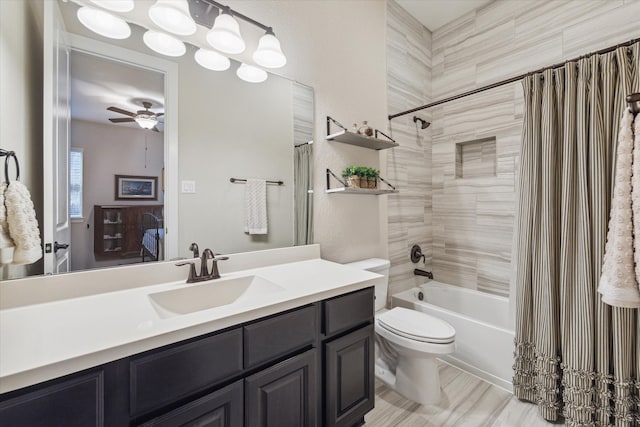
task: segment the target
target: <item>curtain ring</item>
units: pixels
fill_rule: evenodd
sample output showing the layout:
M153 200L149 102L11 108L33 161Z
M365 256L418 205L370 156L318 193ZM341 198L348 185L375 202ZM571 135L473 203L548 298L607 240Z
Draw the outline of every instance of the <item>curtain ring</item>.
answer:
M5 180L7 184L8 185L10 181L9 178L9 158L13 158L16 169L16 181L19 181L20 175L20 171L18 159L13 151L8 151L6 154L5 161L5 165L4 170Z

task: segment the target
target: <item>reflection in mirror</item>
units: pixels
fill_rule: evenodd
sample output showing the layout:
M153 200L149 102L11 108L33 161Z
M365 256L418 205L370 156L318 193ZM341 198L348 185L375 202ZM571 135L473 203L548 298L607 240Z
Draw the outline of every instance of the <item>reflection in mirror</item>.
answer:
M181 58L169 58L153 53L142 44L143 28L133 25L130 39L113 41L94 35L79 24L76 17L77 5L71 2L57 2L68 33L82 37L175 62L178 69L177 98L172 100L153 90L143 91L135 69L124 63L122 75L129 79L122 91L112 90L114 100L102 99L98 108L104 115L99 125L88 124L92 120L71 116L71 145L84 154L82 212L72 224L71 270L110 266L141 260L141 240L126 251L132 258L115 256L107 259L96 255L97 250L124 248L124 244L104 242L121 238L125 233L120 230L98 230L96 226L96 206L146 206L160 216L170 208L171 197L176 201L178 221L173 229L163 225L167 240L175 239L176 253L164 254L165 258L190 256L189 243L194 241L219 253L232 253L312 243L312 224L311 145L313 122L313 92L311 88L273 74L264 83L252 84L239 80L234 73L238 65L233 59L231 68L224 72L214 72L203 68L194 61L195 46L187 45L187 53ZM159 122L158 132L142 130L137 123L111 123L108 118L127 118L116 110L106 111L111 106L134 113L145 108L141 101L152 101L151 113L169 112L172 101L178 117L176 151L168 152L161 142L165 131ZM268 234L252 235L244 232L246 184L230 182L230 178L281 180L285 185L266 185ZM154 177L158 180L157 200L116 200L115 175ZM164 194L162 166L177 158L178 166L175 182L178 194ZM88 92L104 85L108 66L93 64L94 75L85 77ZM106 133L114 139L104 142L112 151L91 160L89 151ZM161 75L142 77L144 81L163 81ZM106 168L114 156L118 168ZM96 189L87 190L91 180L97 181ZM71 56L72 69L77 58ZM96 233L102 238L96 245ZM33 123L41 126L34 116ZM135 227L142 227L135 219ZM82 55L91 56L83 49ZM3 278L12 277L3 272Z

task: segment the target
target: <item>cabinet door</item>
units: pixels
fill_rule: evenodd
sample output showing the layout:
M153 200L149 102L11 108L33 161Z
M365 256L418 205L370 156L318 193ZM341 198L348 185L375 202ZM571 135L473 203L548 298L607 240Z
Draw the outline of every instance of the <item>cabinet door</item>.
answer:
M374 329L372 324L342 337L329 342L324 345L325 366L325 388L324 392L325 404L325 427L342 426L352 426L374 407Z
M241 380L203 397L181 407L164 415L154 419L142 425L142 427L243 427L243 381Z
M89 427L93 426L100 427L104 425L104 380L102 371L99 371L36 388L32 391L4 401L0 402L0 426L56 427Z
M313 427L317 425L317 416L316 403L318 396L316 376L317 369L316 360L316 350L313 349L284 361L272 367L252 375L245 380L245 425L249 427L286 427L290 426L303 427Z

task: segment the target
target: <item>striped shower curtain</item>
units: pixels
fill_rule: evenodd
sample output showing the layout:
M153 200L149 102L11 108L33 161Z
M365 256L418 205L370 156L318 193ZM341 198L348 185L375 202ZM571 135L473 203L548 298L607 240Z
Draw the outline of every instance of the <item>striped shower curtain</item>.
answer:
M619 122L626 104L625 95L640 90L640 43L601 55L593 55L559 68L528 76L523 81L525 110L520 168L520 199L518 228L516 337L515 341L514 394L518 398L536 403L540 413L545 419L554 421L563 415L568 426L640 426L639 404L640 386L640 317L637 309L614 308L603 303L597 291L603 260L613 183L613 173Z

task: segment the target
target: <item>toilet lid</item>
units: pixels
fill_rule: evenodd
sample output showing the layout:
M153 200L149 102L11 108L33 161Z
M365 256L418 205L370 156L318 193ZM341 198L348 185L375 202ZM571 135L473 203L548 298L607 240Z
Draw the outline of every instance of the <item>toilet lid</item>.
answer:
M439 343L449 343L454 341L455 335L455 330L449 323L425 313L400 307L396 307L382 314L378 318L379 324L386 329L398 335L411 339L424 342Z

